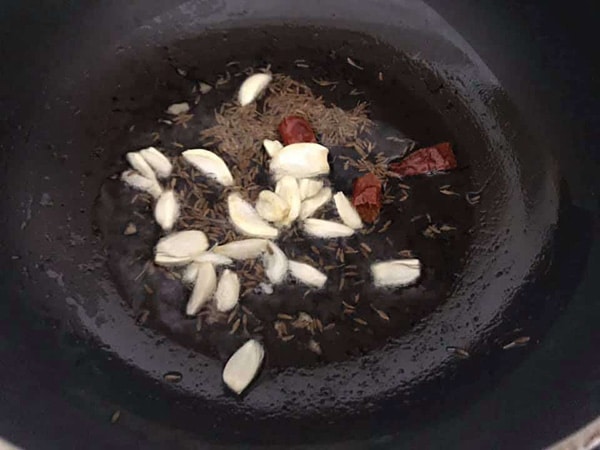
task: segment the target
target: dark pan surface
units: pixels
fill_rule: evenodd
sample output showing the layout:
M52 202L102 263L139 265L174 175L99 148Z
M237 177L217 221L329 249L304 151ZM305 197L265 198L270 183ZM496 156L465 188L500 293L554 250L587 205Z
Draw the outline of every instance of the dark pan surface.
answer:
M92 232L92 207L97 193L124 151L146 142L124 142L123 132L142 117L156 117L176 92L184 94L187 81L178 76L172 66L196 67L196 60L228 62L231 42L199 49L195 40L183 40L186 33L200 29L201 16L206 13L216 21L235 16L193 2L122 38L104 54L104 41L44 79L44 95L31 101L27 123L12 123L22 142L12 141L12 152L4 159L6 170L5 187L4 209L21 213L5 220L7 267L3 281L10 301L2 306L3 317L12 317L4 336L11 355L29 355L26 365L14 363L6 379L24 381L7 392L7 405L21 400L27 380L44 380L38 388L91 413L90 433L108 433L110 413L122 409L123 419L111 430L125 440L138 436L156 442L193 445L195 435L216 442L329 442L350 439L364 439L404 427L403 438L426 444L418 432L438 418L440 435L456 437L446 411L464 411L521 361L529 350L501 351L502 345L525 333L537 344L571 294L585 267L592 237L588 216L573 207L554 155L536 139L536 127L530 127L493 76L472 53L459 51L450 31L441 26L427 28L435 14L429 9L400 9L414 29L401 31L380 27L377 34L393 43L403 42L400 53L361 34L333 31L329 27L313 29L265 28L244 44L265 59L277 49L297 49L300 32L304 49L332 47L370 67L382 67L398 85L389 87L394 96L407 90L426 105L424 113L437 118L429 131L419 120L391 122L402 131L425 142L450 135L469 164L473 188L489 186L476 215L477 225L461 275L454 283L450 297L412 331L363 356L317 368L266 372L242 402L224 395L220 381L220 363L197 355L153 332L136 327L131 309L119 303L98 234ZM468 348L473 357L461 362L445 350L448 344ZM161 375L175 369L185 376L178 386L165 386ZM4 428L15 431L17 422L26 425L26 412L16 412ZM177 33L169 29L171 23L181 23L181 17L196 17ZM359 30L375 30L341 21L334 23ZM394 445L391 437L377 442ZM72 406L65 406L65 417L70 415ZM34 405L29 414L34 415L40 410ZM61 430L70 433L68 421ZM274 11L265 9L263 19Z

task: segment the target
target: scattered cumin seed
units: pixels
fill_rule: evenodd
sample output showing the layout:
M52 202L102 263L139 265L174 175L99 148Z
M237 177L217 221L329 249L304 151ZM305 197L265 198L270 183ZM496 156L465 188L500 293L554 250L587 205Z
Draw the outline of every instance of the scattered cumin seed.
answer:
M278 315L277 313L277 318L281 319L282 320L293 320L294 318L294 317L288 314L283 313L279 313Z
M364 243L360 243L360 247L366 251L367 253L371 253L372 251L371 247L367 244L363 242Z
M346 60L348 64L355 68L359 70L364 70L364 68L359 65L349 57L347 57Z
M382 233L386 232L389 228L391 226L392 222L391 220L388 220L382 227L378 232L378 233Z
M361 325L366 326L368 325L368 322L363 319L359 318L353 318L354 322L355 322Z
M345 277L342 276L340 279L339 285L338 287L338 291L342 291L344 287L345 281Z
M333 330L331 329L335 328L335 322L331 322L323 327L323 330L326 331Z
M342 305L343 304L345 308L352 310L353 310L357 307L354 305L352 305L344 301L342 301Z
M454 346L450 346L446 347L447 351L452 353L458 357L462 359L466 359L470 357L470 353L466 350L462 348Z
M502 347L505 350L526 345L530 340L530 336L522 336L518 338L507 344Z
M150 311L146 309L145 309L141 311L141 313L137 316L136 323L138 325L144 325L149 317Z
M236 332L239 328L241 323L241 319L239 317L233 324L229 333L231 335L236 333Z
M169 372L163 375L164 380L169 382L176 383L180 382L182 378L182 374L178 372Z
M382 319L386 321L390 321L390 316L385 312L375 307L371 304L370 305L371 309L375 312L376 312L378 316Z
M317 354L317 355L321 355L322 353L322 351L321 347L319 343L312 339L310 339L308 343L308 349L313 352Z
M146 293L150 295L154 293L153 289L149 286L147 284L143 284L143 287Z
M120 410L116 410L111 416L110 423L111 421L111 425L112 424L116 423L119 419L121 414L121 411Z
M295 335L289 335L281 337L281 340L284 342L288 342L295 338Z

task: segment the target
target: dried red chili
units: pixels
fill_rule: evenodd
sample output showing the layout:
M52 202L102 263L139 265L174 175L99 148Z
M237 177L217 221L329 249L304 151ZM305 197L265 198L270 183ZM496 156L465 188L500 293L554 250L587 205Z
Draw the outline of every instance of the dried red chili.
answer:
M283 119L278 128L279 133L283 141L284 145L289 145L293 143L306 142L317 142L315 135L309 123L303 118L296 116L288 116Z
M354 180L353 189L353 195L352 202L363 221L369 223L374 223L380 213L382 202L382 183L374 174L370 173Z
M390 163L389 170L401 176L410 176L454 169L457 167L457 162L450 143L447 142L420 149L412 153L401 161L397 163Z

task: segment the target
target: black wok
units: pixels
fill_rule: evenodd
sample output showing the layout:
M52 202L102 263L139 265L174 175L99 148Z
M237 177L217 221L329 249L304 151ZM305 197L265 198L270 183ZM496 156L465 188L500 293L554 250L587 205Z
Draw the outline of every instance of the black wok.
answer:
M2 6L2 215L1 354L0 435L25 448L187 448L227 446L302 445L329 448L400 447L431 448L542 447L575 430L600 413L599 366L595 344L599 343L597 190L595 137L594 60L582 50L598 9L585 2L570 10L520 1L493 6L472 2L415 1L356 2L176 2L153 1L80 5L66 2L6 3ZM150 143L128 130L178 100L195 78L209 76L230 60L244 57L275 65L298 58L317 59L331 50L386 74L386 95L372 101L390 114L395 103L407 112L395 125L423 141L451 138L469 169L473 186L483 189L467 260L446 301L404 333L365 355L331 365L263 372L254 388L241 400L226 394L219 379L223 362L198 355L153 330L135 324L135 313L120 295L106 265L112 256L96 226L94 206L105 178L121 169L124 152ZM177 385L165 383L162 376L173 369L184 375ZM503 346L522 335L531 338L526 346L504 350ZM469 359L458 359L447 346L469 349ZM368 74L359 74L357 82L369 86Z

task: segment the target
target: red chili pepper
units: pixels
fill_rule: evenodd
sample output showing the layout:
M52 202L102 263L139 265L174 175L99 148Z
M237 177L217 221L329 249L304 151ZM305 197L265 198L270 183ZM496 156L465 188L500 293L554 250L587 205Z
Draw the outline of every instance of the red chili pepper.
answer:
M306 142L317 142L315 135L309 123L303 118L296 116L288 116L283 119L278 128L278 130L282 138L284 145L289 145L293 143Z
M411 176L455 169L458 165L450 143L447 142L420 149L412 153L401 161L397 163L390 163L389 170L401 176Z
M370 173L354 180L353 189L353 204L357 210L361 218L364 222L371 223L375 222L380 213L382 202L382 183L374 174Z

